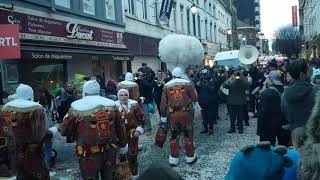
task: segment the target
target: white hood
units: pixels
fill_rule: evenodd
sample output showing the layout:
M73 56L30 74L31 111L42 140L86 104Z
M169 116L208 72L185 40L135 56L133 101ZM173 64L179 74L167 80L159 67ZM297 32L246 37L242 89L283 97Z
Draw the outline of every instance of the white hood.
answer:
M72 103L71 106L73 109L81 112L82 111L88 111L93 109L99 106L101 106L110 107L115 106L115 101L111 100L107 98L102 97L98 95L94 96L86 96L83 98Z

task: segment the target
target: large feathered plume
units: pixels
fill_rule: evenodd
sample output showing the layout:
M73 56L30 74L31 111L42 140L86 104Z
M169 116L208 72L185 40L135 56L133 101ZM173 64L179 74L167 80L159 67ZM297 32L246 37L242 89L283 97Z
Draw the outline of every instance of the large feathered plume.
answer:
M185 67L189 65L200 65L203 63L204 55L204 50L203 46L200 41L196 38L192 36L181 35L175 34L171 34L166 36L160 41L159 46L159 55L162 61L169 64L170 65L176 66Z

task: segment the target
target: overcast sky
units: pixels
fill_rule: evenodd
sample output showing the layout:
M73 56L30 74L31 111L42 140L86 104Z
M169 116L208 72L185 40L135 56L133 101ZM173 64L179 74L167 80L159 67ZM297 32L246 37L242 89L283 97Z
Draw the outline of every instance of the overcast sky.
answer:
M272 38L275 31L280 27L285 25L292 24L292 13L291 6L294 5L298 5L298 0L260 0L261 6L261 25L262 31L268 39Z

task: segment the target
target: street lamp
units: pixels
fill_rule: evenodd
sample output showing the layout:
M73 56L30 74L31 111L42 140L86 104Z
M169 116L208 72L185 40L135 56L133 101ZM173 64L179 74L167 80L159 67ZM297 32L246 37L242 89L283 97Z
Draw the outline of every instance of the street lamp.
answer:
M197 13L198 9L194 3L191 7L191 9L190 9L192 14L193 22L193 28L194 36L196 36L196 29L195 16Z
M198 9L194 3L191 7L191 11L192 15L198 14L197 13Z
M247 41L246 37L243 37L242 39L244 47L246 44L247 46L246 39Z
M227 31L227 38L228 42L229 50L231 50L231 44L230 46L231 39L232 31L233 30L229 29Z
M232 34L232 30L230 29L228 29L227 32L228 35L231 35Z

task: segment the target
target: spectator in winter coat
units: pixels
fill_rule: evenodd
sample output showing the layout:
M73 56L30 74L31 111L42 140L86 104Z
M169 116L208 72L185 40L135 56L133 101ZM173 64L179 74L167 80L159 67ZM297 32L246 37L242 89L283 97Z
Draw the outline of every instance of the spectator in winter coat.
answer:
M213 124L216 123L218 112L218 90L217 83L212 80L211 75L207 69L203 69L201 72L200 80L194 84L198 94L198 101L202 109L201 111L203 122L204 129L199 133L203 134L208 133L209 131L209 135L213 134Z
M319 180L320 178L320 160L319 156L320 152L320 130L319 132L320 126L320 94L318 93L316 98L316 102L309 120L308 121L306 127L306 134L307 136L303 146L300 150L301 153L299 166L298 171L298 179L301 180ZM300 140L303 141L303 138Z
M294 80L292 85L286 88L282 96L281 103L282 110L286 118L289 122L290 128L293 129L300 127L305 126L312 111L312 109L315 103L315 96L317 89L310 83L310 79L312 70L309 66L306 61L302 60L297 60L290 63L288 70L290 77Z
M71 83L67 83L65 87L65 90L59 98L59 99L61 103L59 104L61 104L58 108L59 118L60 123L64 117L67 113L71 106L71 103L76 100L76 95L74 91L73 85Z
M250 99L249 108L251 112L255 113L258 105L258 101L257 97L255 97L252 93L255 89L259 87L262 88L263 86L263 84L266 79L263 73L259 71L257 67L255 66L254 66L250 69L249 74L252 79L252 83L251 83L249 91L250 91Z
M242 72L238 70L234 70L234 72L232 76L228 79L224 85L225 88L229 89L229 94L227 98L227 104L229 105L230 115L230 128L228 132L229 133L235 133L235 124L237 120L237 122L239 130L239 134L243 134L243 127L244 109L245 105L247 102L247 97L246 92L249 88L249 84L247 78L243 77L243 76Z
M269 86L260 96L260 101L258 111L258 118L257 133L260 137L260 141L269 141L274 147L278 138L279 145L289 146L290 134L287 130L282 129L283 125L287 124L281 109L281 94L284 92L283 83L281 80L281 74L277 71L271 71L269 74L269 78L267 82Z
M143 110L145 123L146 135L150 135L151 133L152 128L151 127L150 117L150 113L148 110L148 104L153 104L153 99L154 95L153 94L154 88L156 85L153 75L149 71L147 74L143 72L140 72L140 74L139 78L135 81L138 85L139 87L140 97L144 97L144 100L142 104L141 103L141 107Z
M117 100L117 95L118 91L117 88L117 84L115 80L109 80L107 83L106 90L105 94L107 98L114 100Z
M314 67L311 79L311 83L316 86L320 86L320 69L315 69Z

